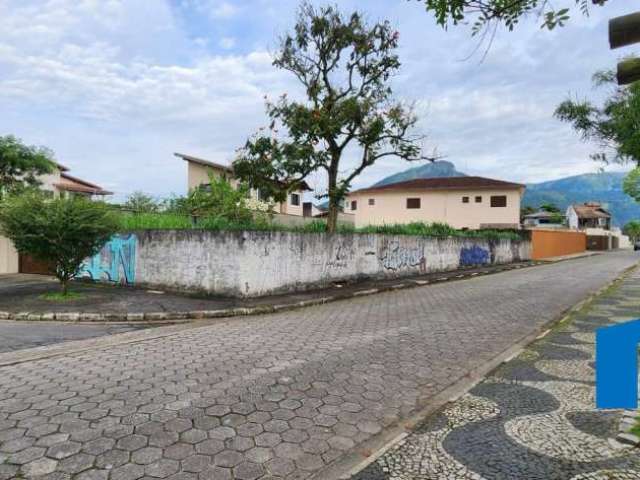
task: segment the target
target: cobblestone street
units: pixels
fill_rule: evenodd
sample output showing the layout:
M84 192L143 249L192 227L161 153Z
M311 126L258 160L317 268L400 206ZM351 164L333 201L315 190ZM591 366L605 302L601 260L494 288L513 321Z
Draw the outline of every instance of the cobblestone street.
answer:
M590 307L533 344L517 358L500 367L489 377L460 399L430 418L413 433L356 476L352 480L451 479L469 480L536 479L542 480L640 479L640 452L635 448L612 441L617 435L621 412L595 410L594 357L595 329L611 323L631 320L639 317L640 272L636 271L617 288L598 298Z
M413 411L479 364L488 361L610 281L639 259L633 252L623 251L451 283L403 290L270 315L230 319L139 342L113 346L0 368L0 479L21 478L100 480L134 480L139 478L206 479L303 479L315 474L322 479L321 469ZM596 450L600 458L593 469L577 468L580 478L604 478L587 472L615 467L632 468L594 440L605 434L609 424L589 414L589 331L566 332L566 345L547 344L548 361L533 368L525 364L521 383L494 381L475 387L469 412L461 413L461 428L447 433L447 440L432 443L438 450L421 450L431 458L454 459L457 470L446 470L448 476L390 476L380 470L381 478L482 478L468 472L488 478L567 478L558 476L506 477L478 468L484 458L492 469L500 467L495 448L504 448L508 459L523 458L530 450L520 446L531 438L542 439L545 422L560 422L580 445L561 447L562 430L539 444L534 463L554 473L567 464L580 464ZM556 381L547 389L527 382L544 382L550 377L574 377L573 370L559 374L555 360L571 361L579 384ZM565 407L558 398L570 384L572 402ZM602 314L581 320L588 325L606 320ZM576 413L569 424L558 419L563 412ZM528 402L519 402L518 389L529 392ZM601 313L617 313L617 306L603 305ZM556 458L544 449L559 445ZM438 433L445 427L438 423L427 428ZM504 425L514 436L500 435ZM566 460L576 450L582 456ZM483 422L469 422L472 415Z

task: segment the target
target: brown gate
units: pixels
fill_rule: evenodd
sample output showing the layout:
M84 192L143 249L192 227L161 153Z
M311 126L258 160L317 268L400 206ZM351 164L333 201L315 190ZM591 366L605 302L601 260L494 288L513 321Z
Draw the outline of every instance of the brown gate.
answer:
M19 273L33 274L50 275L52 274L52 265L46 262L39 260L35 259L28 255L20 254L19 259Z

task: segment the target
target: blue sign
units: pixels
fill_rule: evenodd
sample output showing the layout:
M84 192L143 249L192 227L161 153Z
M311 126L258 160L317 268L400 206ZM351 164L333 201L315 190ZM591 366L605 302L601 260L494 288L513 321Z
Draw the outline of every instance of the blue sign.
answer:
M638 405L638 345L640 341L640 319L598 329L596 333L596 407L602 409L636 409Z

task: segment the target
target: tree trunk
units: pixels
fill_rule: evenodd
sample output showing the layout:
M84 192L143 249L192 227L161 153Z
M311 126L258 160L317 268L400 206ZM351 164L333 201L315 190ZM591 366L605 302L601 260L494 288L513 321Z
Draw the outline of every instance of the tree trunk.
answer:
M335 233L337 229L337 224L339 209L339 199L337 193L337 168L334 168L334 164L333 161L329 171L328 192L329 200L327 222L327 231L330 233Z
M63 297L68 295L68 279L64 278L61 278L59 279L60 283Z

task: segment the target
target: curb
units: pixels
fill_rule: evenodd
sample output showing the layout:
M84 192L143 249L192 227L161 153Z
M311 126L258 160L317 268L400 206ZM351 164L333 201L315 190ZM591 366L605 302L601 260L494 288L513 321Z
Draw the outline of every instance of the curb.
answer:
M532 260L524 262L492 266L487 266L488 270L474 271L457 270L445 272L436 272L429 274L431 278L426 278L418 276L398 278L398 283L360 290L294 302L271 305L260 305L249 307L236 307L214 310L201 310L181 312L119 312L107 313L73 312L48 312L44 313L24 312L12 312L0 311L0 321L63 322L113 323L160 324L176 324L211 318L223 318L273 313L318 305L391 291L412 288L450 281L454 281L498 273L506 271L556 263L563 260L548 261L540 260Z
M567 309L555 318L542 325L535 331L523 337L517 342L490 360L472 370L429 399L423 400L422 404L417 406L417 410L407 418L401 419L395 424L347 452L343 456L311 476L309 480L348 480L374 462L401 441L426 419L440 410L448 404L453 403L479 383L483 381L490 373L502 364L508 362L519 355L532 343L537 339L542 338L555 326L567 321L575 314L587 306L606 291L628 276L631 272L640 267L639 263L625 269L614 279L585 297L573 306Z

